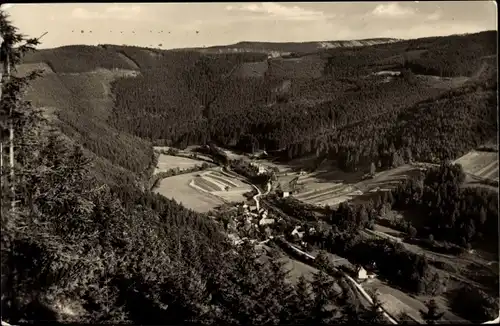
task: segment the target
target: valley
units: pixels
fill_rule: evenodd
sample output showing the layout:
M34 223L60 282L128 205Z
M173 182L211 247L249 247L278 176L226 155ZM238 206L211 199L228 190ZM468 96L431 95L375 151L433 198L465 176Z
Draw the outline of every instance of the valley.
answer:
M2 39L1 151L2 203L2 323L92 323L272 325L287 324L407 324L486 323L497 320L499 308L498 233L498 111L497 30L410 39L382 38L304 42L245 41L226 45L169 49L100 42L36 49L37 42L20 35L1 5L0 32ZM142 4L132 8L136 19L113 6L101 12L75 8L72 21L135 21L148 10ZM309 19L297 19L299 10L321 22L319 11L272 3L244 7L252 13L264 15L277 8L298 26ZM132 31L110 28L109 33L132 39L135 35L163 37L187 39L189 21L174 31L150 26ZM75 27L73 38L98 39L99 32ZM199 27L190 37L204 38L207 32ZM236 5L227 5L224 10L237 12ZM372 15L388 14L373 7Z

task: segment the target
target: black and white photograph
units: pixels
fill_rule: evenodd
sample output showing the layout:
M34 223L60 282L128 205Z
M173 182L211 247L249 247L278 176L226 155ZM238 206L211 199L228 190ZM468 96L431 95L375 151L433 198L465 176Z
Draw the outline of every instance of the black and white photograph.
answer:
M279 2L0 3L1 325L131 324L135 325L297 325L498 324L500 320L498 100L498 6L496 1L465 1Z

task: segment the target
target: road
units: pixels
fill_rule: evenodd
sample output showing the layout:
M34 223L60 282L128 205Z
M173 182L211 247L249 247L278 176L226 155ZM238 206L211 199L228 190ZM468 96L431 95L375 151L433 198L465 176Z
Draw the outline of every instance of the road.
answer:
M267 184L267 188L265 192L263 194L259 187L253 184L246 178L238 174L230 169L230 167L225 167L227 168L220 167L220 172L226 175L226 176L236 178L243 182L248 184L252 186L257 192L257 193L254 197L253 195L253 200L255 201L257 209L258 211L260 208L260 203L259 199L262 195L266 195L270 192L271 188L271 187L270 183Z
M334 267L333 267L336 272L340 272L345 278L351 282L351 283L362 295L372 306L373 304L373 300L371 296L366 292L360 284L353 279L353 278L342 271ZM300 254L306 256L314 261L315 257L306 252L303 251L288 243L288 246ZM386 312L382 307L382 311L384 316L388 319L391 324L397 324L399 323Z

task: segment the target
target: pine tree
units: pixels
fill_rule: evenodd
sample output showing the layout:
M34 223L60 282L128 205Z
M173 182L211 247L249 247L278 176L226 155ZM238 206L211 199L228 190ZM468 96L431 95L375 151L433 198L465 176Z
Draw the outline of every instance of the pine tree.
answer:
M297 285L296 283L294 294L289 304L288 308L289 316L289 320L284 319L281 321L285 324L306 324L311 314L312 304L313 304L312 289L310 284L302 274L298 280Z
M337 311L334 306L335 301L339 294L335 287L333 279L324 272L320 270L320 271L314 274L314 278L312 282L312 289L314 297L310 314L312 320L309 322L315 325L329 325L335 323Z
M3 146L6 136L5 130L9 130L9 172L10 179L1 180L6 181L10 184L11 194L11 207L15 208L15 154L16 142L21 142L14 137L16 129L18 133L25 131L26 119L31 121L30 112L26 112L26 107L25 102L21 100L22 91L27 82L39 75L40 71L35 71L28 76L23 78L12 77L11 72L19 64L22 57L27 51L34 50L35 46L39 44L39 39L28 39L23 35L18 32L17 28L12 25L7 14L0 7L0 35L3 39L1 47L1 52L0 56L3 64L3 69L0 89L1 133L2 151L7 146ZM3 151L0 155L3 163Z
M377 293L376 292L372 294L371 295L373 302L373 303L370 309L366 311L363 315L363 322L371 324L389 324L385 316L384 318L382 307L382 303L379 298Z

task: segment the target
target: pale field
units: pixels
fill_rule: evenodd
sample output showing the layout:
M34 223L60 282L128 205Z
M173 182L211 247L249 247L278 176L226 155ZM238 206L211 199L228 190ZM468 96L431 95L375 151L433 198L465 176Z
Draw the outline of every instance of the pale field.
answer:
M321 206L329 205L330 206L334 206L351 199L354 197L362 194L362 192L356 190L351 186L345 184L339 183L341 184L331 183L327 185L323 184L312 183L306 186L309 190L305 192L294 195L294 197L306 203ZM321 187L321 189L315 189L314 190L315 186Z
M161 180L159 186L155 191L156 192L168 198L173 199L187 207L198 212L207 212L218 206L224 204L224 201L220 198L191 186L189 185L199 172L194 172L170 177Z
M406 164L399 167L384 171L376 173L374 177L370 179L363 180L355 184L356 188L364 192L377 191L384 191L391 190L397 187L403 181L409 178L410 176L417 175L419 172L418 168L408 164Z
M482 178L486 178L496 180L498 180L499 163L498 158L498 153L494 152L471 151L458 159L453 163L460 164L465 172Z
M164 172L168 170L178 168L182 170L188 169L193 167L202 165L205 162L197 160L183 157L160 154L158 160L158 164L154 171L154 175L160 172Z
M252 190L251 186L242 182L235 178L231 178L223 174L216 171L211 170L199 174L195 174L192 185L198 189L204 191L225 201L232 202L237 202L246 201L247 199L243 194ZM226 187L228 187L228 191L226 191Z

